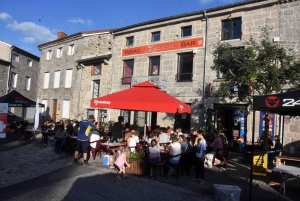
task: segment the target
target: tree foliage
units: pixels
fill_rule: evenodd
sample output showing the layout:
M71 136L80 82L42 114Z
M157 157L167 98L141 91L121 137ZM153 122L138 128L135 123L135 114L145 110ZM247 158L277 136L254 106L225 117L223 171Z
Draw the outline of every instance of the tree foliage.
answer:
M242 103L249 105L248 109L252 110L253 93L256 95L266 95L281 91L286 89L291 90L300 88L300 63L296 59L294 52L281 47L279 43L275 43L271 40L270 35L271 28L266 24L261 29L261 35L257 40L251 36L249 40L245 41L245 47L240 48L232 47L228 42L221 41L216 44L212 53L214 58L214 63L211 69L224 75L224 81L220 83L220 85L217 91L217 95L222 103L231 103L235 104Z

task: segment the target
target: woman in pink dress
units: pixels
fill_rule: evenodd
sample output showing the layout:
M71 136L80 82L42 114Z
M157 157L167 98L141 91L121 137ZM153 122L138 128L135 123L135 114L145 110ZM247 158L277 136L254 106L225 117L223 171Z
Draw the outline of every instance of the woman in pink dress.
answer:
M120 179L121 179L120 175L119 174L123 173L123 177L126 177L125 173L125 169L126 167L130 167L130 165L127 161L127 155L128 157L130 153L130 149L126 148L124 152L123 153L119 155L114 164L114 165L117 170L117 178Z

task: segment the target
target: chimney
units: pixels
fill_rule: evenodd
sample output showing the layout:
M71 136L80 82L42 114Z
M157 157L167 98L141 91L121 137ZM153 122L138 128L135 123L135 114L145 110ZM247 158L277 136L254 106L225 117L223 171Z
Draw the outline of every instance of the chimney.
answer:
M64 32L60 30L61 31L58 31L57 39L61 39L67 37L67 34Z

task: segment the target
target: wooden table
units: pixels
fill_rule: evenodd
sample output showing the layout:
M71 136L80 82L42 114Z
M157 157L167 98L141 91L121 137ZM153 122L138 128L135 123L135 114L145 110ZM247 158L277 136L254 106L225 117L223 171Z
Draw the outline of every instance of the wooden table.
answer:
M282 165L282 163L285 163L283 162L287 160L290 161L296 161L300 162L300 158L298 157L284 156L277 156L275 157L276 159L276 167L278 167Z
M100 147L101 146L106 148L106 152L110 152L114 155L117 155L117 152L116 152L119 147L124 147L125 145L125 143L109 143L105 142L107 143L100 143Z

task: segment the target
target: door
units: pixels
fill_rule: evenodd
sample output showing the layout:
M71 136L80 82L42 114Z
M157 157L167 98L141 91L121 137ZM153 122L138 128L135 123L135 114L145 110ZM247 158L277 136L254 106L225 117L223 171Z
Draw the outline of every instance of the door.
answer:
M53 99L52 106L52 112L51 117L54 122L56 122L56 118L57 108L57 99Z

